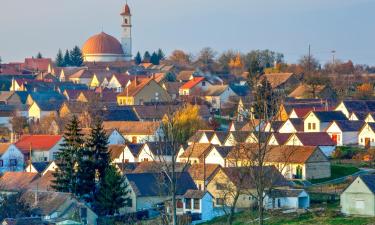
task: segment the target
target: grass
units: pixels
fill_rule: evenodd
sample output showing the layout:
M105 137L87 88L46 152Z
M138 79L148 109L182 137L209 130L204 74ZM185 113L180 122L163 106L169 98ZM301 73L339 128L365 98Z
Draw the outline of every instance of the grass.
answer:
M355 225L366 225L373 224L374 220L373 218L353 217L345 217L341 215L336 211L338 208L338 203L328 205L324 211L320 212L309 212L299 215L295 213L293 214L284 214L280 213L274 214L267 214L265 224L270 225L282 225L286 224L291 225L303 225L307 224L322 225L344 225L348 224ZM236 214L234 225L244 225L257 224L250 222L255 218L251 212L244 212ZM206 225L222 225L226 224L226 217L221 217L214 220L203 224Z
M335 164L337 165L331 165L331 177L327 178L317 179L308 180L312 183L320 183L332 180L350 175L355 173L359 171L359 170L357 167L349 165L339 164L341 165Z

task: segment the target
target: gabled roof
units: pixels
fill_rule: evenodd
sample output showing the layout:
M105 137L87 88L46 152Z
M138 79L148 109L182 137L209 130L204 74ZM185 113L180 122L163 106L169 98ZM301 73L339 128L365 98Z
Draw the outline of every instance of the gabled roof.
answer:
M45 216L49 216L54 213L58 211L60 208L62 206L67 202L72 200L72 195L68 193L56 192L38 192L37 194L38 200L36 204L35 203L35 198L36 192L32 191L26 191L22 196L23 199L31 206L34 213L37 214Z
M337 121L331 122L337 124L341 131L346 132L355 131L359 131L364 124L366 122L362 121L352 121L348 120L346 121L342 120L344 121Z
M170 185L169 179L165 173L133 173L131 174L127 174L125 175L132 188L136 195L141 197L164 196L170 196ZM195 190L197 189L194 182L190 176L188 172L182 172L177 174L176 191L177 195L181 195L185 194L187 190L191 189Z
M30 151L30 147L32 151L47 151L49 150L57 144L63 137L60 135L23 135L15 144L17 148L21 150L23 153L27 153Z
M318 112L313 112L317 118L318 118L320 122L331 122L335 120L337 121L340 120L348 120L346 116L340 111L316 111Z
M279 145L284 145L288 140L292 134L290 133L273 133L272 135L274 136Z
M49 166L50 162L32 162L32 166L36 169L38 173L41 173Z
M212 85L208 87L207 90L202 93L205 96L219 96L225 92L229 88L228 85Z
M304 189L273 189L268 195L272 198L290 197L297 197L304 192Z
M311 156L315 151L320 151L319 147L313 146L288 146L284 145L282 146L277 146L271 147L269 151L267 153L266 159L264 159L268 162L274 162L299 163L306 163Z
M373 174L370 174L366 175L361 175L360 178L370 190L372 192L375 194L375 175Z
M301 141L304 146L335 146L336 144L330 137L326 132L311 132L307 133L296 133L292 135L291 135L289 139L290 139L294 136L293 135L296 135L299 140Z
M208 181L211 179L214 172L218 170L221 166L217 164L212 164L194 163L196 164L192 164L189 168L188 171L193 180L202 180L204 179Z
M204 155L205 155L210 151L213 146L209 143L195 143L189 146L188 147L181 156L181 157L190 158L200 158Z
M105 111L104 112L104 116L103 120L106 121L139 121L138 117L137 116L131 107L117 107L115 108L109 108Z
M110 145L108 146L108 150L110 154L110 157L112 161L120 157L122 153L123 153L126 146L127 145L123 145L119 144L117 145Z
M148 161L138 162L137 167L130 173L159 173L162 171L170 170L169 169L172 163L170 162L166 162ZM175 167L175 171L178 172L183 172L187 170L189 166L188 164L184 163L180 163L176 162Z
M33 181L39 177L38 173L20 172L5 172L1 178L0 179L0 188L1 190L10 191L15 191L24 190L28 188L28 187L31 183Z
M222 158L226 158L231 151L232 151L233 147L234 146L215 146L215 148L218 152Z
M345 106L348 111L351 112L355 111L358 112L375 112L375 100L345 100L341 102L345 105Z
M148 78L144 79L134 79L128 86L124 88L123 92L117 95L118 96L126 97L128 96L130 97L135 96L144 88L151 82L155 82L156 83L152 78Z
M190 89L194 87L200 83L201 82L205 80L205 78L203 77L195 77L191 80L190 80L180 87L180 89Z
M126 135L153 135L160 127L160 122L153 122L145 121L147 122L139 121L103 121L103 126L105 130L117 129L121 134Z
M138 157L138 156L142 149L144 145L145 144L127 144L127 146L129 150L134 157Z
M207 193L211 194L207 191L197 190L187 190L187 191L183 196L184 198L197 199L202 199L206 193Z
M281 85L285 83L288 79L294 75L293 73L272 73L268 74L264 74L263 77L266 78L271 85L272 88L276 88Z
M145 145L147 145L150 150L154 156L171 156L173 151L172 147L170 143L160 142L146 142Z
M304 130L304 123L303 119L297 118L289 118L288 120L291 122L295 129L299 132L303 132Z
M177 74L176 79L179 81L189 81L192 76L194 76L195 71L193 70L191 71L181 71Z

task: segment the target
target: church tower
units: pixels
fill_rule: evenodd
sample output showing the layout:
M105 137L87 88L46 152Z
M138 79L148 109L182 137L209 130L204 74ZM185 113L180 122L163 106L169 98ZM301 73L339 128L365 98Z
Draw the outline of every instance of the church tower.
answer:
M122 25L123 31L121 41L122 46L126 61L131 61L132 59L132 46L131 27L132 29L131 20L131 14L130 9L127 3L126 4L123 10L120 15L123 17Z

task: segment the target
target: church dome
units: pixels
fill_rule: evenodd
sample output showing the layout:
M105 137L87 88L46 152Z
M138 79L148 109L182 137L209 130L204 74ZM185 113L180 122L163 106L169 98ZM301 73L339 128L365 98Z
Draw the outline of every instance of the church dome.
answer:
M100 32L102 33L93 36L88 39L83 46L82 51L83 55L91 55L104 54L123 55L124 53L122 47L122 46L118 40L112 36L107 34L103 32Z

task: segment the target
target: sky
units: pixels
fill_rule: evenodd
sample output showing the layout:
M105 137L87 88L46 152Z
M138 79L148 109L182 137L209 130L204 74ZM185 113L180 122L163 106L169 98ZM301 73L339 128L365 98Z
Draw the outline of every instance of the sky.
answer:
M181 49L196 55L204 47L210 46L219 53L229 49L244 52L259 49L268 49L283 53L287 62L293 63L308 52L308 46L311 45L311 52L323 64L332 58L332 50L336 50L335 57L344 61L351 59L354 63L375 65L375 0L212 0L128 0L133 16L133 55L137 52L154 51L160 48L167 54L176 49ZM81 46L90 36L103 31L120 39L121 31L121 18L119 14L126 0L0 0L0 56L4 62L22 61L26 57L35 56L39 51L46 57L55 58L58 49L70 49L76 45Z

